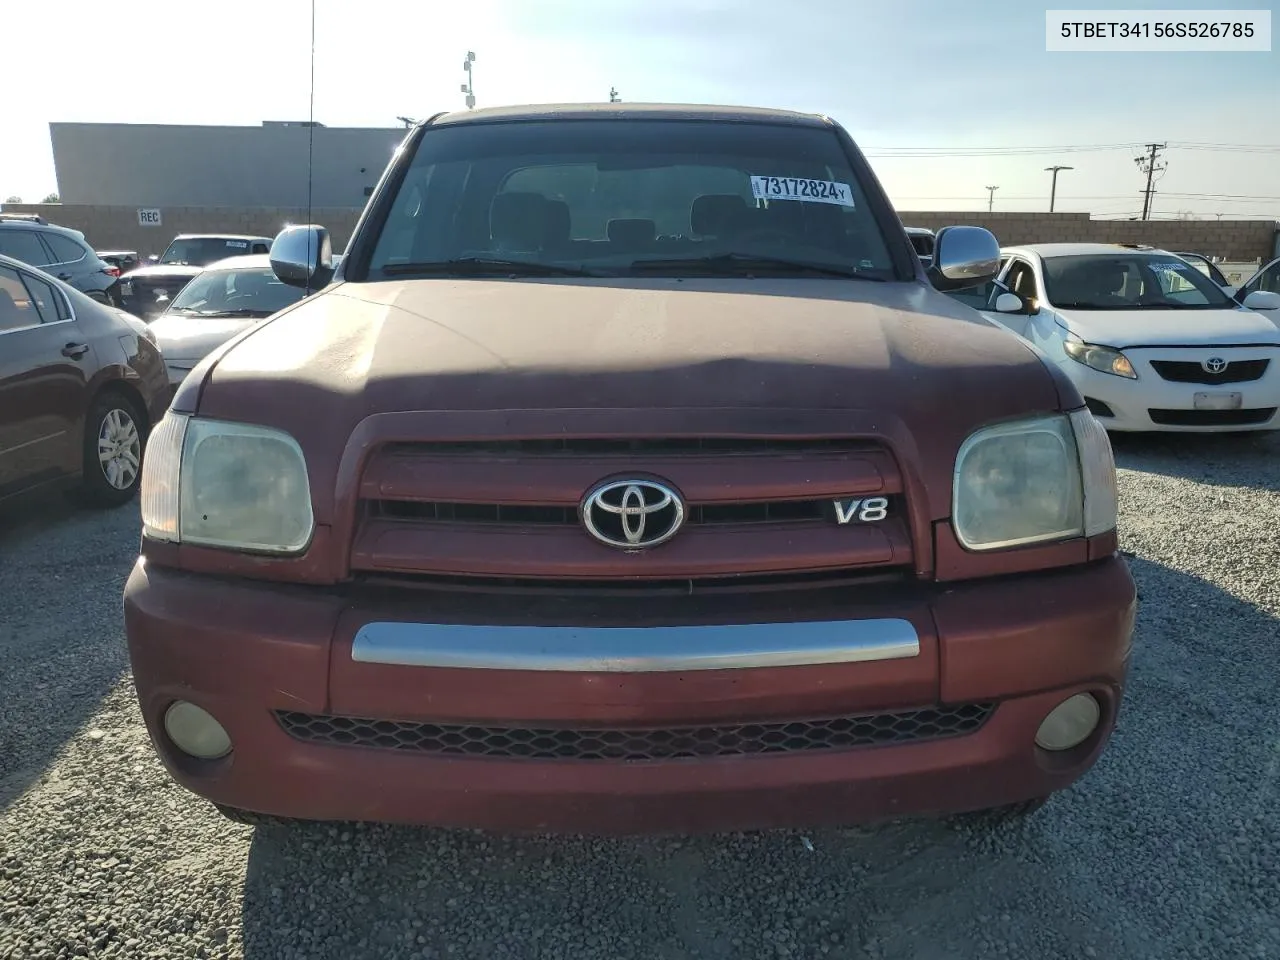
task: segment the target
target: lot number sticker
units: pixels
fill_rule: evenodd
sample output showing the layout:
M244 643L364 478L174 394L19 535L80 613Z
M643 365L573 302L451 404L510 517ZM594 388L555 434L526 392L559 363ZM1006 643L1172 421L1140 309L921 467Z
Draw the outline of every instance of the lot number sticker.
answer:
M834 204L850 208L854 207L851 187L845 183L811 179L765 176L751 176L753 196L758 199L775 200L785 200Z

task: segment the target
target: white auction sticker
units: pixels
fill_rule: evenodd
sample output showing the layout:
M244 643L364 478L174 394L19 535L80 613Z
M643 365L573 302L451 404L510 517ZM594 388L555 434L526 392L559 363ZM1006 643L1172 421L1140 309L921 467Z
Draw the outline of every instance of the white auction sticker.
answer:
M1272 11L1268 9L1239 10L1153 9L1125 10L1046 10L1046 50L1052 52L1271 52Z
M766 176L752 176L751 181L753 196L758 199L799 201L832 204L853 208L854 204L851 187L845 183L812 179Z

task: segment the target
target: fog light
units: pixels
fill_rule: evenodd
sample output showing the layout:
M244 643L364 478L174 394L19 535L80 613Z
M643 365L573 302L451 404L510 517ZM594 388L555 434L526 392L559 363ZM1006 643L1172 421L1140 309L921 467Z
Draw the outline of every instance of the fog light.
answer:
M1081 693L1072 696L1061 703L1048 714L1040 726L1035 739L1038 746L1049 751L1063 751L1077 746L1090 736L1097 727L1101 714L1101 709L1096 699L1088 693Z
M164 727L170 739L182 751L196 758L209 760L218 759L231 751L230 737L220 723L208 712L195 704L184 701L177 701L168 708L164 716Z

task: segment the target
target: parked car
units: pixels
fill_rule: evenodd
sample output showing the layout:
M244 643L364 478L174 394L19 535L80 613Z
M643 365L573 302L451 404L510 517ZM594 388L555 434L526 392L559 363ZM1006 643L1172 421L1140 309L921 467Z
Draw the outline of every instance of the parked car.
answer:
M825 117L743 108L610 104L474 110L414 127L371 199L332 284L214 350L183 381L144 461L142 555L124 591L128 643L142 715L170 775L235 818L359 819L577 832L732 829L996 808L1021 814L1080 777L1104 749L1119 706L1129 656L1135 587L1117 550L1115 472L1106 435L1057 366L933 287L877 179L844 129ZM980 227L948 227L937 234L932 284L959 288L994 277L999 245ZM276 237L270 259L279 279L316 290L328 282L330 239L321 226L297 226Z
M122 305L130 312L149 321L159 315L178 292L208 264L233 256L268 253L271 238L228 234L181 234L172 241L156 263L135 269L122 276L121 289Z
M189 373L210 351L257 322L302 299L305 291L281 281L273 273L267 254L228 258L210 265L188 283L169 303L167 309L153 321L150 328L165 357L171 386L175 389Z
M108 263L115 266L120 270L121 274L126 273L142 265L142 261L137 251L127 250L104 250L97 252L99 257Z
M87 243L82 232L51 224L39 215L0 213L0 254L41 269L101 303L119 304L118 288L120 272L118 266L103 260Z
M1179 252L1175 254L1188 262L1222 289L1230 296L1234 291L1234 287L1213 261L1203 255L1189 252Z
M1107 244L1040 244L1003 249L1001 276L987 289L984 315L1030 341L1077 386L1089 408L1110 431L1216 431L1280 429L1280 326L1280 294L1254 292L1240 306L1181 256L1157 249L1136 249Z
M935 242L935 234L931 229L916 227L905 227L906 233L913 247L926 269L931 266Z
M118 309L101 303L15 258L0 256L0 501L47 486L76 483L90 503L115 506L133 497L139 485L141 459L150 427L161 418L169 398L163 360L144 324Z
M1261 268L1235 291L1235 298L1242 303L1246 303L1253 294L1260 292L1280 294L1280 258L1277 258Z

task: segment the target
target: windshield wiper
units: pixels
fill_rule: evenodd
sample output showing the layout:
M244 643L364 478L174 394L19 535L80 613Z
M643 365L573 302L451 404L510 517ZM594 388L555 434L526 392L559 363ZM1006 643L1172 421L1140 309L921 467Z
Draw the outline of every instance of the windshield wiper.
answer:
M632 273L657 272L669 270L698 269L730 275L765 273L777 275L816 275L882 282L884 278L860 270L851 266L797 260L767 256L731 252L700 257L644 259L633 261L628 268Z
M448 260L390 264L381 268L384 275L392 276L417 274L422 275L450 275L503 274L517 276L601 276L602 274L580 267L498 258L474 257L462 257Z
M200 316L209 317L267 317L278 311L250 308L235 308L233 309L224 309L189 311L183 312L193 312Z

